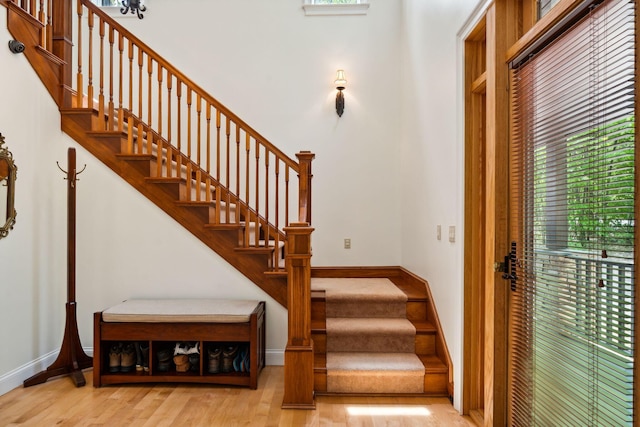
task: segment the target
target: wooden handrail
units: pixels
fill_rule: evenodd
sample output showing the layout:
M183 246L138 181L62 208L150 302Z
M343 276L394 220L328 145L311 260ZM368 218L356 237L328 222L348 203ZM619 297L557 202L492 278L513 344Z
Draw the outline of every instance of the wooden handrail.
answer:
M184 200L200 201L209 200L217 207L213 224L232 224L244 226L245 232L241 244L247 247L273 244L277 249L285 240L284 230L292 221L311 224L311 165L314 155L308 152L297 153L298 162L292 159L128 30L120 25L99 7L87 0L1 0L5 3L13 3L42 24L40 46L64 61L59 83L62 95L56 99L60 107L92 108L100 119L93 123L93 130L126 133L123 154L142 154L156 156L156 177L182 178L189 191ZM295 201L289 195L298 191L297 214L291 215ZM77 15L76 28L71 28L73 13ZM292 171L298 175L298 181L290 181ZM285 257L273 261L276 268Z
M88 0L76 0L77 32L74 40L77 46L76 76L74 80L75 106L96 109L98 117L103 117L96 130L127 132L125 153L155 155L157 159L157 176L181 178L187 181L187 201L211 200L217 208L212 223L244 225L243 247L254 247L271 244L277 248L285 241L284 229L291 221L311 223L311 162L315 155L308 152L298 153L299 162L294 161L147 45ZM288 194L297 186L289 180L292 171L298 174L298 212L296 216L289 215L291 199ZM275 269L282 268L283 254L279 254L273 262ZM211 185L201 194L193 188Z
M116 29L120 36L137 46L149 56L161 67L166 70L174 77L189 87L194 92L200 94L204 100L208 102L227 117L247 131L256 139L269 148L269 150L283 160L293 169L297 171L298 164L251 127L244 121L203 89L170 63L163 58L154 50L136 36L120 25L99 7L94 4L89 0L78 0L81 4L111 26Z

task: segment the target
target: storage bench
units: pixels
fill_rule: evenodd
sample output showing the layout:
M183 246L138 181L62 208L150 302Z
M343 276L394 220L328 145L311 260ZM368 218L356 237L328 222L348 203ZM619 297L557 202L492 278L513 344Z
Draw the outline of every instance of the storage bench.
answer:
M210 299L133 299L94 314L94 338L93 383L96 388L108 384L131 383L163 383L167 382L204 383L246 386L256 390L259 374L265 364L265 301ZM110 352L128 345L143 346L147 351L145 369L134 369L123 372L110 365ZM238 347L245 355L244 359L237 360L231 373L213 369L209 363L210 352L215 353L218 349ZM158 355L165 356L170 353L173 358L176 345L197 348L199 356L188 371L182 372L177 365L165 362L159 363ZM222 354L219 360L222 367Z

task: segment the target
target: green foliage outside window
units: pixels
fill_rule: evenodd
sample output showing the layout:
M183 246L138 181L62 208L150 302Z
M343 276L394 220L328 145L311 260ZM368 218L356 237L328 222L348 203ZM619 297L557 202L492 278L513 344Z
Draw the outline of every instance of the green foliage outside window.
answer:
M633 249L634 235L634 182L635 130L634 117L630 116L601 126L567 140L567 217L569 230L568 247L574 249L588 249L598 248L626 252Z
M633 250L634 234L634 191L635 121L632 115L570 137L552 146L545 144L535 147L533 155L533 229L536 245L556 249L569 249L579 251L600 250L605 249L613 256L627 254ZM552 161L550 152L557 158Z

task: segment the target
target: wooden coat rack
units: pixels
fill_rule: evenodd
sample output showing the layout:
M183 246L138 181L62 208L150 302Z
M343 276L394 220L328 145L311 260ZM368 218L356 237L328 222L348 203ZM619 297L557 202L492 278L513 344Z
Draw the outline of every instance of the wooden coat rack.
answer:
M45 370L31 377L24 381L24 386L27 387L43 383L52 377L70 375L76 386L80 387L86 384L82 370L91 367L93 363L92 357L86 355L81 345L77 326L75 282L75 263L76 247L75 243L76 227L76 186L77 176L84 171L86 165L80 172L76 172L76 156L74 148L68 148L68 170L64 171L58 166L66 175L68 194L68 221L67 238L68 242L67 265L67 294L65 330L62 345L56 361Z

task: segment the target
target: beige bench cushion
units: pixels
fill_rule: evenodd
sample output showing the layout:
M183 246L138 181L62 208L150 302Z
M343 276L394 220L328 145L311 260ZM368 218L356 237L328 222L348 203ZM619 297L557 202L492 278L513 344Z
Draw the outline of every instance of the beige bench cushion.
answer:
M251 314L258 305L260 301L248 300L200 299L131 299L101 312L104 322L149 322L153 323L168 322L191 322L214 323L240 323L249 322Z

